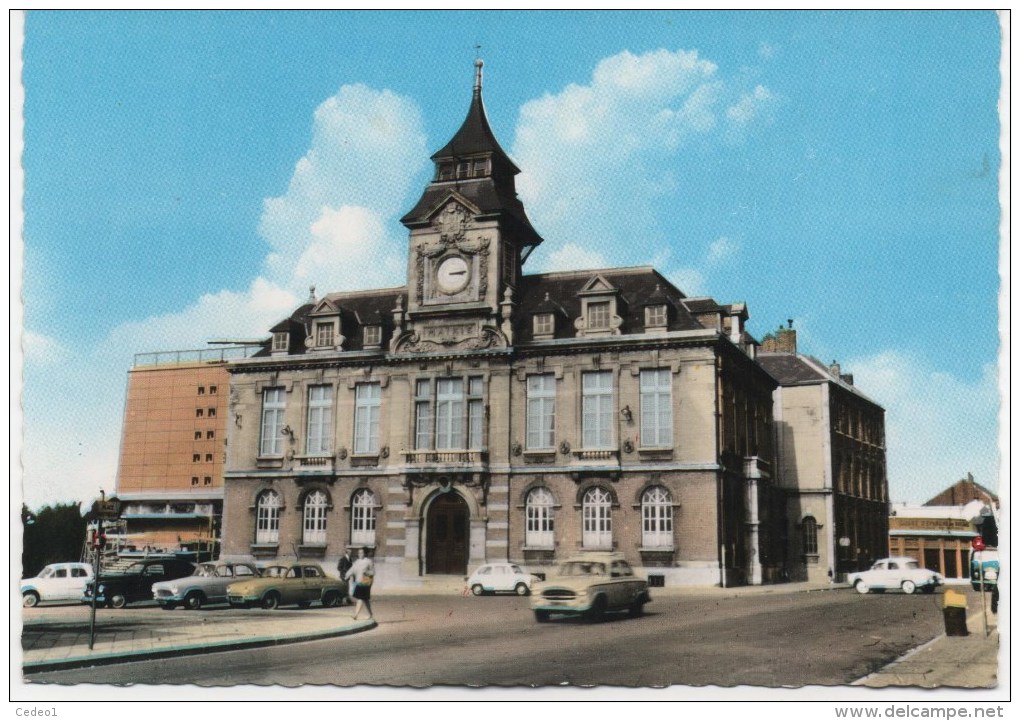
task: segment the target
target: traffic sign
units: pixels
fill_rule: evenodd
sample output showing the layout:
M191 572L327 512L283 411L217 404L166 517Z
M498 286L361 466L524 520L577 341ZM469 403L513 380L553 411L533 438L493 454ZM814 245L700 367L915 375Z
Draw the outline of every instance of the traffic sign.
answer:
M986 546L985 542L981 536L977 536L973 538L971 543L973 550L977 551L981 551L985 550Z
M94 507L95 512L98 517L103 520L115 520L120 517L121 505L120 501L110 501L97 501Z

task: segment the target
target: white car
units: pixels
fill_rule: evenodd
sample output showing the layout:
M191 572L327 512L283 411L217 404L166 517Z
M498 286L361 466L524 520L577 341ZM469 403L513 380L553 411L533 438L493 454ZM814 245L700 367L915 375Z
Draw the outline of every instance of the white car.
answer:
M880 591L898 589L907 594L912 594L919 590L925 593L933 593L943 580L939 573L921 567L917 561L910 557L891 557L876 561L870 570L848 574L847 581L858 593L865 594L871 591Z
M33 607L42 602L70 601L78 602L86 585L93 577L93 569L88 563L74 562L48 564L36 577L21 580L21 590L24 607Z
M519 565L505 562L495 562L486 564L480 567L466 579L466 584L473 595L478 596L488 593L505 592L512 592L524 597L530 593L531 585L539 578L524 571Z

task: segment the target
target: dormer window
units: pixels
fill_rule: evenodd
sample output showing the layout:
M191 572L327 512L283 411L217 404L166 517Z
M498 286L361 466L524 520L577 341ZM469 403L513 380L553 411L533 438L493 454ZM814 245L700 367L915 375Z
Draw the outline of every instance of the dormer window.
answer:
M334 323L318 323L316 326L315 347L331 347L335 345Z
M438 175L438 181L445 181L452 180L454 175L454 165L449 163L445 163L439 166Z
M382 328L378 325L368 325L364 327L364 347L370 347L374 346L377 347L381 345L382 335Z
M587 308L588 310L587 325L589 329L608 329L610 325L610 306L609 302L589 302Z
M645 311L645 326L649 328L659 328L667 326L667 306L664 304L646 306Z
M459 179L466 178L470 177L471 169L471 161L463 161L456 164L456 177Z
M488 160L484 158L480 159L476 159L473 164L473 177L484 177L488 171Z
M289 333L285 332L274 332L272 342L272 352L276 353L279 352L284 352L288 351L289 343Z
M544 337L551 338L555 332L554 314L550 312L548 313L539 313L534 315L534 336L537 338Z

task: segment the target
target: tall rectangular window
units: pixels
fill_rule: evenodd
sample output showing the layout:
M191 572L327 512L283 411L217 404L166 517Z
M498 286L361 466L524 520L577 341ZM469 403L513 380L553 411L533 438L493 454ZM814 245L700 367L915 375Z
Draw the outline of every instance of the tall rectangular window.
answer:
M596 371L582 374L582 437L583 447L587 449L611 448L613 444L613 374L609 371Z
M420 379L416 382L415 393L415 448L420 450L430 448L431 400L431 381L427 379Z
M330 453L331 447L332 386L327 385L314 385L309 387L308 394L308 410L306 440L306 454L312 454Z
M436 402L436 449L459 449L464 447L464 416L465 407L464 384L463 379L457 378L437 379Z
M263 391L263 402L261 422L261 432L260 455L267 456L281 456L283 451L283 440L282 431L284 424L285 396L285 388L270 388Z
M355 424L354 453L359 454L370 454L379 452L379 431L381 396L381 384L377 383L357 383L355 397Z
M484 408L483 379L479 377L471 377L468 381L468 439L467 448L474 449L483 449Z
M289 338L289 334L286 332L273 332L272 349L273 352L280 352L288 350Z
M554 334L554 315L550 313L535 314L533 327L535 336L549 336Z
M363 340L364 346L378 346L381 344L382 332L381 326L377 325L369 325L364 327L363 332L364 336Z
M555 375L551 374L530 375L527 379L527 448L532 449L552 449L555 444Z
M667 369L654 369L640 371L641 434L640 446L651 448L672 448L673 442L671 387L671 371Z
M316 327L316 347L329 347L334 345L334 327L333 323L319 323Z
M665 327L667 324L667 305L652 305L645 308L645 318L647 327Z
M588 313L588 327L592 329L602 329L609 328L609 302L594 302L587 305Z

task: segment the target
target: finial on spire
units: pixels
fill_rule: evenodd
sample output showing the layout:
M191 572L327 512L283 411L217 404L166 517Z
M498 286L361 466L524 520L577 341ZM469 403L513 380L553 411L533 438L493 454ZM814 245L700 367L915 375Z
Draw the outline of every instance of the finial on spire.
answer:
M480 57L476 57L474 65L476 70L475 74L474 91L475 94L480 94L482 85L482 74L483 62ZM476 45L476 51L480 49L480 45Z
M315 287L316 286L312 285L309 288L309 300L308 302L312 303L316 302Z

